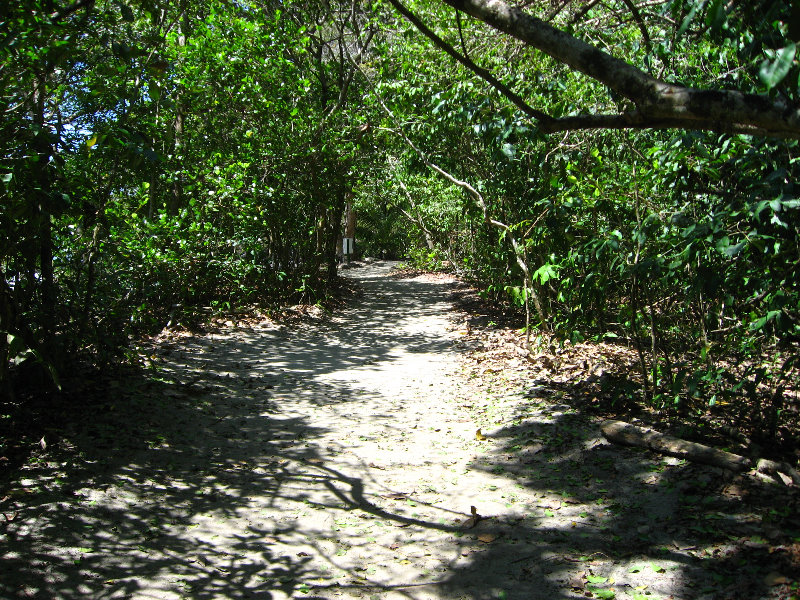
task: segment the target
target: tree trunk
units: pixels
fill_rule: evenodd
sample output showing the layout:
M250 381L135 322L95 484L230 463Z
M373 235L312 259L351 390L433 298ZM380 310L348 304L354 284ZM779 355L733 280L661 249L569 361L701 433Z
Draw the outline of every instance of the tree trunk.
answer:
M33 175L37 187L35 195L39 244L39 269L41 300L39 308L40 318L40 337L45 355L51 359L56 352L54 334L55 313L57 296L54 279L52 225L51 221L52 187L49 164L53 154L53 147L49 138L50 134L45 120L46 80L44 75L39 75L35 80L33 94L34 111L33 120L38 129L34 142L34 151L37 157Z
M350 202L346 202L345 211L345 232L344 236L355 240L356 234L356 214L352 207L352 205Z
M168 199L167 212L171 215L176 215L184 205L183 180L181 175L185 141L184 137L186 110L184 99L185 93L184 85L178 84L175 99L175 117L173 123L173 154L178 162L176 166L171 198ZM182 0L181 5L182 12L178 27L177 45L181 48L186 47L186 39L191 25L186 10L186 3Z
M325 257L327 262L326 277L328 285L332 285L335 281L337 276L336 249L337 242L340 238L340 226L345 210L346 202L344 193L340 192L335 203L330 209L330 222L328 242L326 248L326 253Z

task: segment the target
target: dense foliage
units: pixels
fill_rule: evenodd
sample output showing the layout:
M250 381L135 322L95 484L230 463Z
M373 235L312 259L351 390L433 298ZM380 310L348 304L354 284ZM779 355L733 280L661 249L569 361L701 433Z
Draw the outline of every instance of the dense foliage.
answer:
M800 315L796 141L687 129L583 129L548 135L507 94L449 58L390 4L350 2L95 0L24 0L6 7L0 19L0 176L2 189L0 263L0 383L9 388L10 371L29 363L44 366L56 383L69 355L112 361L134 336L180 320L198 308L322 301L335 279L336 255L346 207L356 208L360 251L392 257L407 256L422 266L452 265L498 301L532 305L532 325L555 333L561 340L616 339L639 349L640 370L631 398L660 409L686 411L723 410L726 418L780 438L798 423L794 394ZM799 15L788 3L687 0L605 3L526 2L526 10L662 79L704 89L738 89L794 104L798 94ZM445 44L518 94L527 104L556 118L622 110L628 105L598 82L440 3L418 1L405 4Z
M800 332L798 218L796 142L699 131L575 131L547 137L505 97L462 68L420 67L408 60L405 73L390 66L380 85L395 114L403 116L407 133L444 170L480 191L489 211L485 214L463 191L454 199L438 192L433 200L418 192L416 212L435 245L429 249L418 242L420 265L450 261L498 300L521 304L532 301L535 324L567 341L590 339L618 340L637 348L640 359L634 387L620 386L609 395L617 401L641 403L664 411L703 414L710 410L729 422L769 438L790 442L797 425L797 351ZM728 87L792 100L797 96L797 15L784 3L673 2L652 5L635 14L625 7L616 12L586 4L558 3L551 21L650 72L694 87ZM600 85L488 29L446 13L430 13L423 3L415 9L423 22L433 24L443 42L488 70L532 105L557 118L581 113L588 104L600 114L617 108L594 99L608 97ZM406 145L405 170L410 181L432 173ZM424 46L423 35L413 32L413 39Z
M8 6L2 25L3 183L0 328L4 335L2 366L38 358L57 374L63 356L73 350L92 351L102 358L126 345L128 335L159 328L195 307L321 300L335 273L335 248L341 218L359 170L355 113L343 111L360 93L351 83L351 68L338 50L346 45L359 48L363 16L326 3L304 3L301 10L281 2L79 3L62 7L46 0Z

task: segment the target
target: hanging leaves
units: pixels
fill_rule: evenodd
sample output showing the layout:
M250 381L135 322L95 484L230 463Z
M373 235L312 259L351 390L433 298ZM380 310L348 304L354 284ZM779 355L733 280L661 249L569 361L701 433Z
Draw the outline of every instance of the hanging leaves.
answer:
M796 51L796 44L792 43L776 51L774 59L764 59L761 64L758 75L769 91L781 83L789 73L793 65Z

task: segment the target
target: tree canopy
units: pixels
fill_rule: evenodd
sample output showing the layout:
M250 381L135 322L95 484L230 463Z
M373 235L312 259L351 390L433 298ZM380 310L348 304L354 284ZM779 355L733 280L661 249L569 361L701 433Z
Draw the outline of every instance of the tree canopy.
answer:
M797 164L800 13L796 2L707 0L531 1L470 0L416 1L143 0L24 0L4 7L0 16L0 194L0 378L6 395L25 393L14 379L28 367L45 368L56 385L76 356L100 365L123 360L136 337L203 318L210 311L324 301L335 288L337 256L347 208L358 214L358 252L406 259L420 267L454 269L481 287L487 299L527 309L532 345L541 331L562 341L614 340L637 348L641 371L628 382L609 382L609 398L674 411L723 410L724 418L788 443L797 419L795 395L800 323Z

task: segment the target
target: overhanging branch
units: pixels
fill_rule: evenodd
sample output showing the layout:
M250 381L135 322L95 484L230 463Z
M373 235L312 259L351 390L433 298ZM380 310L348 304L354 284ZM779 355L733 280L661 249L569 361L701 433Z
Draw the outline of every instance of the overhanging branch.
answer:
M575 129L600 128L670 128L738 133L779 138L800 139L800 108L780 99L737 91L690 88L661 81L623 60L619 59L500 0L442 0L446 4L475 18L545 53L557 61L603 84L635 105L635 110L621 115L593 115L556 119L541 111L531 107L489 73L456 51L437 36L397 0L388 1L441 49L494 86L525 113L539 122L541 130L546 133Z
M651 117L637 111L632 111L627 113L613 114L586 114L554 119L545 125L539 125L540 132L547 134L569 131L603 129L650 129L654 130L665 129L688 129L714 131L722 133L749 135L782 138L795 138L795 135L784 135L750 125L737 124L720 121L705 121L701 120L693 121L691 127L687 127L687 121L683 118L667 118Z

